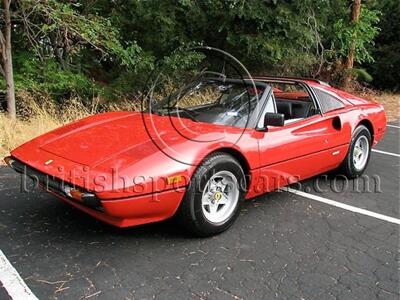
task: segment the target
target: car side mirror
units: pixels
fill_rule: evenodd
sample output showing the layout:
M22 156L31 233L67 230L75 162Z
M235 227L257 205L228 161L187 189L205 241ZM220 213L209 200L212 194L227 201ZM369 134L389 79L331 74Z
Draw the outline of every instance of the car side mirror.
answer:
M266 128L268 126L284 126L284 114L276 113L271 113L267 112L264 117L264 128Z

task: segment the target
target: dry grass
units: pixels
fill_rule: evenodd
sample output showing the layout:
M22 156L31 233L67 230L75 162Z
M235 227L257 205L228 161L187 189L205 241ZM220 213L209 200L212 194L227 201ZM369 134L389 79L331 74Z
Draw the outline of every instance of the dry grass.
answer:
M18 111L21 114L17 120L13 120L7 117L5 113L0 113L0 164L3 164L3 158L8 155L12 149L42 134L75 120L81 119L87 116L106 111L127 110L140 110L140 104L136 101L128 101L128 99L122 100L119 105L114 104L100 105L99 99L94 99L91 103L84 105L79 99L75 98L71 99L63 105L57 105L51 100L40 95L22 94L18 95L19 104Z
M26 141L31 139L37 136L53 129L63 124L57 120L48 116L43 116L34 117L28 121L14 120L9 119L4 113L0 113L0 158L2 158L7 155L8 155L10 150L18 146Z
M55 105L54 102L40 95L24 94L18 95L19 103L18 111L22 114L20 118L16 120L11 120L4 114L0 112L0 165L2 162L2 158L9 154L10 150L33 138L69 122L94 114L104 111L127 110L135 111L140 109L140 105L138 101L124 100L117 105L113 104L109 105L100 104L98 99L94 99L91 103L85 105L78 99L71 99L64 105ZM381 103L385 108L389 121L399 120L400 116L399 103L400 105L400 94L385 93L377 93L369 91L359 93L361 97L366 98ZM187 104L187 100L197 103L199 99L193 100L191 96L190 99L183 99L183 105ZM203 98L201 102L205 103Z

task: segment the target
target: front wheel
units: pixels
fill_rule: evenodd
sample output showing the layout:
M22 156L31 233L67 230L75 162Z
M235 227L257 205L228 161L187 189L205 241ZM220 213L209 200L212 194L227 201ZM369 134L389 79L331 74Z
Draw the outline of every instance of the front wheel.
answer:
M346 176L351 179L355 178L361 175L365 170L369 161L370 157L372 139L370 131L364 126L360 125L355 129L350 145L348 152L340 168L342 172Z
M198 168L192 178L190 185L180 206L177 213L178 220L185 229L198 236L208 236L217 234L229 228L238 216L240 208L240 203L244 198L245 186L245 176L243 170L237 160L225 153L216 153L209 156Z

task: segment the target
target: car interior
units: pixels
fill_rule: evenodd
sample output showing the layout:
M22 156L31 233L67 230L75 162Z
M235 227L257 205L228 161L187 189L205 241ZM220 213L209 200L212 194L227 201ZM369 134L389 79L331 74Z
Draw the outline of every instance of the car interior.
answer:
M189 118L195 121L238 127L242 128L247 126L247 123L260 98L264 93L267 84L259 84L255 87L244 83L239 80L235 81L225 81L208 79L199 82L183 89L176 94L170 97L170 100L166 99L158 105L160 113Z
M310 117L318 113L318 111L313 101L308 92L302 85L294 83L269 83L273 88L276 105L276 112L284 115L285 120L285 124L291 123L302 119Z
M261 85L256 88L248 86L235 82L221 82L218 80L205 80L197 82L181 90L177 94L163 100L158 106L161 114L177 115L197 121L231 126L240 127L246 127L249 116L256 106L267 85L272 86L275 104L271 101L267 101L272 105L267 105L264 112L272 112L284 114L284 125L313 116L319 112L313 100L308 91L302 84L295 82L270 82L262 81Z

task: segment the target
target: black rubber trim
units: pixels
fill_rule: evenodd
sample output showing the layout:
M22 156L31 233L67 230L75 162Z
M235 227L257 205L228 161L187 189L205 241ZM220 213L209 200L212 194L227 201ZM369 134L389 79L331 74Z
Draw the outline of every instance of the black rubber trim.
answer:
M62 191L63 181L53 176L49 175L46 174L40 171L25 164L13 157L12 158L13 162L10 162L9 166L17 172L21 174L25 175L33 179L34 180L38 180L38 182L42 185L46 187L48 187Z
M68 196L64 193L63 188L65 186L66 182L54 176L46 174L33 168L22 162L13 157L10 158L14 161L9 161L9 166L17 172L23 175L25 175L38 182L44 189L49 190L67 199L88 207L98 210L102 211L101 201L96 197L82 197L82 202Z

